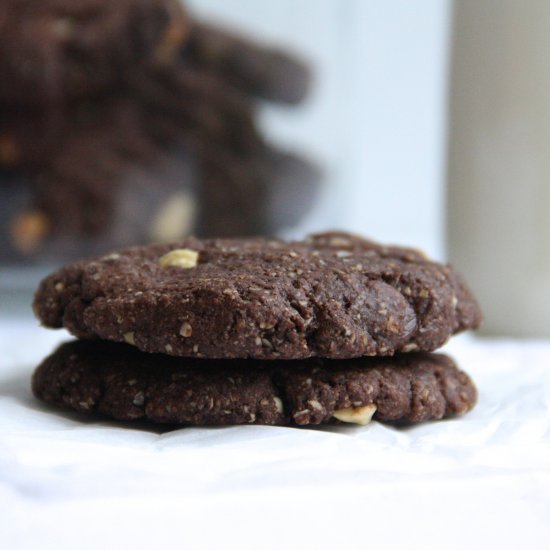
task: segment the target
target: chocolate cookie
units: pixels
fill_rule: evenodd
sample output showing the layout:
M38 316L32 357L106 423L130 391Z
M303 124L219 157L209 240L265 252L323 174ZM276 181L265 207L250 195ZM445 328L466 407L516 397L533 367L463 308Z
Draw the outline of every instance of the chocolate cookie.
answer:
M472 408L476 401L476 389L466 374L460 371L447 356L432 354L410 354L387 358L364 358L353 360L262 361L246 360L203 360L144 354L127 345L105 342L75 341L63 345L36 370L33 379L33 390L37 398L53 404L86 413L97 413L120 420L144 419L151 422L190 425L232 425L236 424L309 425L339 422L367 424L373 416L376 420L392 422L416 422L463 414Z
M189 64L207 69L218 76L221 80L250 95L264 98L271 101L294 103L301 101L307 95L312 75L307 65L286 52L257 43L215 26L199 22L193 20L188 42L186 42L182 57Z
M453 333L479 326L481 314L478 305L460 277L450 267L432 262L416 250L384 246L344 233L328 233L314 236L303 242L266 241L262 239L202 240L191 238L172 245L153 245L133 248L97 259L69 265L43 280L35 296L34 311L45 326L66 328L78 337L103 339L131 343L143 351L209 358L299 359L311 357L344 358L391 355L396 352L429 351L439 348Z
M189 33L189 22L178 0L24 0L3 0L0 4L0 100L16 103L42 103L65 100L118 87L128 71L135 71L137 66L164 64L177 55Z
M105 97L100 100L74 102L50 120L42 110L13 109L0 125L0 168L25 169L24 185L29 189L28 202L8 212L9 223L0 225L1 240L8 241L15 258L59 262L100 254L137 243L172 242L193 234L204 236L239 236L274 233L297 222L315 194L320 174L302 158L281 153L266 145L255 126L250 107L233 94L219 93L217 84L197 75L188 74L185 83L174 77L170 78L159 72L148 93ZM12 186L9 196L20 191ZM175 107L166 112L166 103Z

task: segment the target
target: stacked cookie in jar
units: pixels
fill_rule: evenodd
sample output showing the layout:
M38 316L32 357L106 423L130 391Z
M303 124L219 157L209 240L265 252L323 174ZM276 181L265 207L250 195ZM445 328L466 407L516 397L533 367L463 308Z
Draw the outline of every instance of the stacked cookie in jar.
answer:
M257 126L257 112L261 99L290 105L298 103L308 94L309 72L307 65L282 51L243 38L190 16L179 0L84 0L5 0L0 3L0 262L17 264L56 263L139 243L170 242L191 234L232 236L270 233L297 223L309 206L319 175L315 166L298 156L271 146ZM270 205L283 204L276 212Z

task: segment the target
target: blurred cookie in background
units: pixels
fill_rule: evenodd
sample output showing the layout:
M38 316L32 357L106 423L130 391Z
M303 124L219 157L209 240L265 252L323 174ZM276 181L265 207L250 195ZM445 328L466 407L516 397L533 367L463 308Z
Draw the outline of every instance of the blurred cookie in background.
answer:
M311 76L307 64L288 55L285 51L255 43L217 26L192 20L190 27L190 33L184 54L190 63L197 67L207 68L219 78L245 93L271 101L289 103L298 103L306 97L310 86Z
M5 100L0 86L0 169L18 177L25 188L24 201L17 186L1 183L4 194L18 198L8 198L10 225L3 228L4 256L52 262L100 253L113 248L148 242L176 240L191 234L202 236L272 235L298 222L311 205L320 175L315 165L297 155L277 150L265 137L257 124L257 111L261 100L295 103L305 96L311 76L305 63L280 51L191 19L167 0L127 0L111 7L103 0L88 0L75 6L49 0L34 12L27 3L7 2L3 9L3 25L7 14L16 20L10 35L0 40L26 41L28 29L60 17L84 17L86 25L74 27L76 44L82 39L102 60L114 43L110 40L115 28L122 29L132 19L137 39L129 41L135 49L115 55L109 68L124 64L115 88L91 83L75 93L72 63L77 57L63 57L63 47L55 58L63 67L60 73L50 72L50 50L45 49L46 58L36 57L38 70L27 73L46 101L33 102L33 98L22 93L16 105ZM8 47L0 56L0 74L9 74L9 67L23 67ZM54 79L54 88L40 78L47 74ZM131 53L139 52L140 63L131 62ZM97 78L106 84L106 72L98 71ZM83 67L94 67L83 57L80 61ZM122 31L117 37L121 42L128 38Z
M140 243L176 240L191 234L202 236L271 234L297 223L310 207L320 174L311 163L294 155L281 152L265 144L244 112L236 116L233 124L224 129L222 124L193 127L184 108L177 117L164 115L162 109L144 108L139 98L110 98L105 102L80 103L71 113L57 121L55 126L34 134L28 133L22 117L22 130L11 133L21 137L9 139L21 162L11 164L26 169L7 172L0 184L5 199L3 208L12 223L3 229L8 257L54 261L91 254L99 254L108 249ZM200 109L199 98L191 102Z
M169 62L176 56L189 34L189 21L180 2L176 0L119 0L115 2L103 0L4 0L0 5L0 100L12 103L43 103L68 100L77 97L88 96L123 86L128 72L135 71L137 67Z

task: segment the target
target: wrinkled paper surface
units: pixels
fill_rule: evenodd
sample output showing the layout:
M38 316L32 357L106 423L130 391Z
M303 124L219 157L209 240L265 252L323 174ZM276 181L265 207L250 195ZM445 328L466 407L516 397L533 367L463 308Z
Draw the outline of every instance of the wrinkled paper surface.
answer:
M474 378L480 394L478 406L464 418L398 429L373 422L369 426L308 429L251 426L167 431L94 421L50 408L36 401L30 391L30 376L35 366L61 342L69 338L65 332L41 329L32 321L12 321L0 318L0 542L3 548L159 548L171 546L186 548L335 548L402 547L410 548L550 548L550 342L484 341L461 335L444 348Z

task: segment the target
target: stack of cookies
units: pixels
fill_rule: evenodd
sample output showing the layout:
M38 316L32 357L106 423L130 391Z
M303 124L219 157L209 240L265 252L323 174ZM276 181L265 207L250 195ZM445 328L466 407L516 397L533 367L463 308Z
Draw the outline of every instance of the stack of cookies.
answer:
M33 389L37 398L61 407L123 420L139 420L176 425L233 425L237 424L308 425L331 423L365 424L373 419L393 423L426 421L466 413L476 402L476 389L467 375L458 369L449 357L431 353L457 332L478 327L481 316L478 305L461 278L451 267L433 262L414 249L382 246L345 232L315 235L300 243L253 239L185 240L175 244L138 247L67 266L43 280L36 294L34 310L45 327L66 328L80 339L63 345L34 372Z
M307 65L282 52L190 18L179 0L3 0L0 4L0 260L54 260L102 253L129 244L178 240L192 233L204 236L266 234L295 223L307 209L318 178L317 170L308 161L269 146L255 121L259 99L294 104L306 97L310 77ZM270 211L273 196L284 197L287 212L296 214L284 220Z

